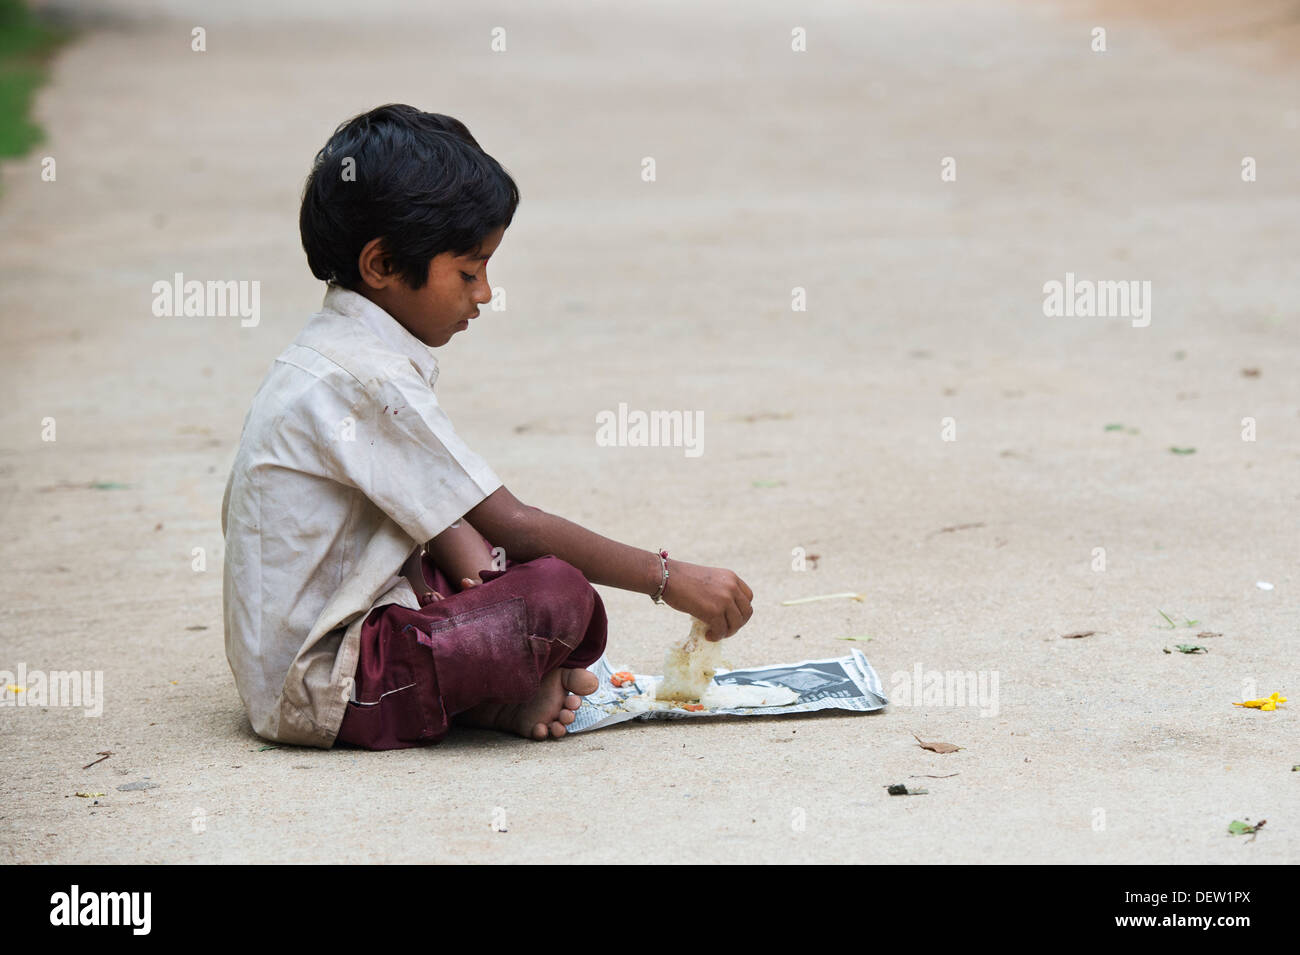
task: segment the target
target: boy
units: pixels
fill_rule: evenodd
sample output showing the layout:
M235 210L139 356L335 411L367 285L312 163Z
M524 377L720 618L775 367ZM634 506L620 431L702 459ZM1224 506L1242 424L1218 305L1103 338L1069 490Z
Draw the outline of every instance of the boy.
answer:
M342 123L316 157L301 200L300 233L312 274L329 283L322 309L274 363L251 404L223 501L225 638L228 659L255 732L271 740L329 748L337 741L377 750L439 742L454 722L495 728L539 740L564 736L582 697L598 685L589 667L605 650L606 616L594 583L640 592L709 624L711 640L733 635L752 615L750 587L728 570L690 564L618 543L515 499L488 465L461 441L433 394L439 366L430 349L446 345L492 297L485 268L511 222L520 197L514 181L456 119L390 104Z

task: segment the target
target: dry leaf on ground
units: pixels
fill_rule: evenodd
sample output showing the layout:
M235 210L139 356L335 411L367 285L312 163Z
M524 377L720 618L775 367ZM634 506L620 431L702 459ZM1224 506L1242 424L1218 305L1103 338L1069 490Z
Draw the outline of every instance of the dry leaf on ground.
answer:
M960 750L963 748L946 742L933 741L929 742L922 740L914 733L912 734L922 748L931 751L942 754L952 753Z

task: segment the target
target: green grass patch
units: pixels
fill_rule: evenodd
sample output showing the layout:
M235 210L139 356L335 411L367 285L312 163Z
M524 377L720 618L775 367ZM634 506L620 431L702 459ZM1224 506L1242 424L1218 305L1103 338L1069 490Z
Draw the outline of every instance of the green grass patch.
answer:
M30 118L31 105L36 91L46 79L49 59L58 46L68 38L70 31L43 23L21 0L0 0L0 159L22 155L42 141L42 131Z

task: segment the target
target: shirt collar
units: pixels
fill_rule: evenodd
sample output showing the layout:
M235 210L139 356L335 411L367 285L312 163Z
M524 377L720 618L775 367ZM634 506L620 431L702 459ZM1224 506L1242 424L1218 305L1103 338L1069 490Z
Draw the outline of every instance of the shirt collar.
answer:
M358 319L383 342L397 352L409 358L417 370L430 386L434 385L439 371L438 362L431 349L412 334L387 312L362 295L332 283L327 288L322 309Z

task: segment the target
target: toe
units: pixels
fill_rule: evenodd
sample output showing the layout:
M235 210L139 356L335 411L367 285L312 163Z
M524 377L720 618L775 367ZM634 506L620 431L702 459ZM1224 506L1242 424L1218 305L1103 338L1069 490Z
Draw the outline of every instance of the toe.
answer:
M563 669L561 682L565 689L573 694L584 695L594 692L600 684L597 677L589 671L584 669Z
M545 740L548 736L548 729L545 723L539 722L533 727L533 737L538 740Z
M563 737L567 731L564 725L557 721L553 721L550 725L551 733L552 737L557 738Z
M581 698L573 695L568 695L565 700L564 705L566 709L576 711L581 707L582 703Z
M575 718L575 715L573 711L565 709L561 711L558 717L558 722L567 726L573 722Z

